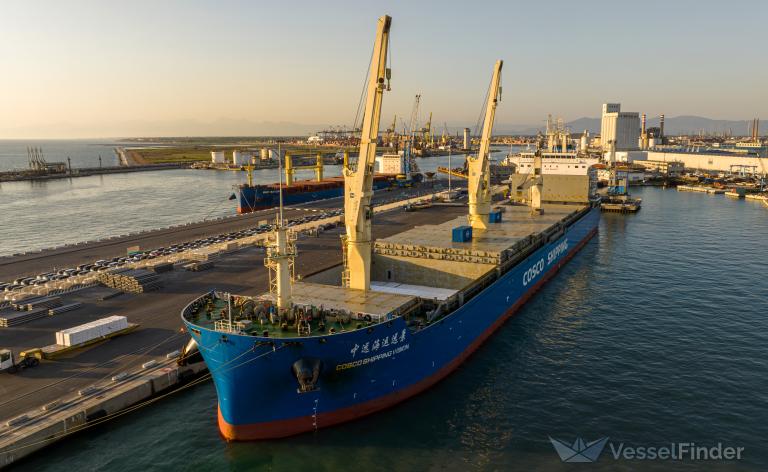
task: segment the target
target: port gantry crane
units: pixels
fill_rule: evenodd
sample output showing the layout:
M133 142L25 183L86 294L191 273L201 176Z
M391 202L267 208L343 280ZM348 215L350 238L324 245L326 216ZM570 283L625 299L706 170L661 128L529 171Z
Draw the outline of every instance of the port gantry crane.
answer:
M385 15L378 19L376 38L368 78L367 93L363 123L361 130L360 150L355 170L344 168L345 188L344 214L346 233L343 239L344 249L344 270L342 278L343 284L347 287L366 291L370 289L370 275L372 239L371 222L373 212L371 204L374 167L383 95L385 89L389 90L389 81L391 72L387 65L388 40L392 17Z
M417 94L415 97L410 120L408 127L407 133L412 147L415 145L416 131L418 124L418 117L419 111L421 94Z
M444 122L444 126L443 131L441 137L441 141L440 141L442 146L446 146L449 142L450 138L450 136L446 122Z
M471 156L467 158L468 175L469 223L473 230L483 230L488 228L491 202L490 171L490 142L497 104L501 99L501 88L500 83L503 60L498 60L495 65L487 99L483 129L480 142L480 146L477 156Z
M432 112L430 112L428 121L427 122L422 130L423 138L423 148L431 147L433 145L432 130Z

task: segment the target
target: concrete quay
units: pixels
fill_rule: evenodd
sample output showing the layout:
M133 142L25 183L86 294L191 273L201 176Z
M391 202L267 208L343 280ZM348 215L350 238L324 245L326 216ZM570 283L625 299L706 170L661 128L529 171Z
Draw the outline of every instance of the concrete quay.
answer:
M173 358L150 361L138 369L117 374L111 378L82 389L75 393L52 401L39 408L10 419L0 424L0 467L7 466L67 436L104 422L115 416L129 412L128 407L138 407L160 399L159 395L182 387L206 371L204 362L182 367L177 366L175 356L170 356ZM207 376L195 381L192 385L207 380Z
M169 163L165 164L154 164L130 166L114 166L102 167L74 168L67 172L47 173L36 173L29 171L10 171L0 172L0 182L27 181L37 181L61 179L119 173L150 171L169 170L187 168L190 166L184 163Z

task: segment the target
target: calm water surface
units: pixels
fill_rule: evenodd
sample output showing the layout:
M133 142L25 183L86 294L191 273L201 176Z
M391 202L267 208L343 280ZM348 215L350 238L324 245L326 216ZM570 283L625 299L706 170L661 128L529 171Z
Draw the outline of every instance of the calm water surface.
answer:
M0 256L157 228L235 214L236 202L228 199L236 184L245 183L247 179L245 172L181 169L160 171L113 174L44 181L0 183ZM97 150L110 149L103 144L77 141L55 141L50 147L60 153L68 152L71 147L81 150L80 157L93 159ZM31 141L18 142L0 141L0 171L5 156L18 156ZM417 160L422 171L435 171L438 166L448 166L449 157L444 156ZM274 169L254 171L255 183L272 183L278 181L278 172ZM326 166L324 172L327 177L340 175L341 166ZM296 179L313 179L313 171L296 172ZM463 164L465 155L451 157L451 165L455 167ZM496 158L503 158L504 153L495 153Z
M755 203L669 190L649 189L635 191L645 201L641 213L632 216L604 215L598 236L509 322L451 376L427 392L392 409L349 424L281 441L227 444L219 438L216 425L216 394L210 382L178 394L137 414L126 416L43 451L37 459L20 463L17 470L63 471L196 470L563 470L768 470L768 410L767 320L768 211ZM561 464L547 437L573 441L578 435L590 440L606 437L629 446L663 446L675 441L745 446L744 461L725 463L614 461L607 449L596 464Z

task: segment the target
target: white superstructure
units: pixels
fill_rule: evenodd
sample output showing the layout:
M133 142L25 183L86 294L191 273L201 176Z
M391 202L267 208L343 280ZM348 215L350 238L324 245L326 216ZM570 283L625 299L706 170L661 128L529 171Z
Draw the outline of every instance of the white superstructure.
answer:
M395 154L384 154L375 157L375 171L381 174L394 175L405 174L405 167L404 156L402 152Z
M542 152L542 175L587 175L590 167L598 163L599 158L580 155L575 152ZM516 173L521 174L528 174L534 171L534 157L535 153L531 152L523 152L523 153L507 156L503 162L505 165L513 164L516 168Z
M572 203L584 203L592 200L597 191L597 174L595 164L599 164L599 156L593 157L587 154L572 152L541 152L541 171L540 175L534 175L536 152L526 152L514 155L509 155L504 162L516 166L516 173L511 175L508 181L510 185L510 198L515 201L533 205L547 202Z

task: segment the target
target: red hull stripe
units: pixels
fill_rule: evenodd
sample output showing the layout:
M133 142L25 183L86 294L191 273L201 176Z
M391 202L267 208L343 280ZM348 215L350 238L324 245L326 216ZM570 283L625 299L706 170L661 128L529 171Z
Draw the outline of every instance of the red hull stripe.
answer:
M503 324L564 265L578 253L583 247L597 232L596 227L562 260L553 267L512 306L457 357L430 376L404 389L364 403L330 412L318 414L316 419L312 415L270 422L236 425L227 423L218 409L218 423L221 433L226 440L241 441L282 438L349 421L381 410L392 406L427 389L441 380L453 371L477 349L481 344Z

